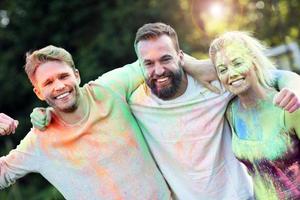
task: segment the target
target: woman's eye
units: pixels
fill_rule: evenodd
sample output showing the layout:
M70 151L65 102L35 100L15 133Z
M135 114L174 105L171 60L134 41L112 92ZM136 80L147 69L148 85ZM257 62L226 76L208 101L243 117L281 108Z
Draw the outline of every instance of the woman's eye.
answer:
M236 66L241 66L243 64L240 62L233 64Z
M221 74L226 72L228 70L225 68L219 68L219 71Z

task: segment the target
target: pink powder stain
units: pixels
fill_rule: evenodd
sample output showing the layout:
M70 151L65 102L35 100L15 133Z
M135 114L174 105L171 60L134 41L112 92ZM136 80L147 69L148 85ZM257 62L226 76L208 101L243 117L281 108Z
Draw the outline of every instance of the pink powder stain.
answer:
M204 159L195 154L200 151L204 148L201 140L205 140L209 141L211 137L214 137L213 133L214 135L217 131L219 125L220 127L224 121L224 116L226 108L227 101L222 97L210 100L213 101L213 106L209 108L205 106L197 107L181 117L177 122L178 127L173 129L180 131L174 147L178 159L186 166L195 167L200 161Z

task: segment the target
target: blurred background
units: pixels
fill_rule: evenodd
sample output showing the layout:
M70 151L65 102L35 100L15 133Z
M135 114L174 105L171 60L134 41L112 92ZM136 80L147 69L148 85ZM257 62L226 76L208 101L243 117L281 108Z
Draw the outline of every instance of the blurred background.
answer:
M0 112L6 113L20 122L17 132L13 135L0 137L1 155L5 155L18 144L30 129L29 115L34 107L46 105L39 101L32 91L32 87L23 69L25 53L51 44L65 48L72 54L76 65L80 72L83 83L95 79L103 73L136 60L133 45L136 30L145 23L160 21L171 25L177 31L181 48L186 52L198 58L207 58L208 47L212 39L225 31L234 30L243 30L253 32L256 37L271 47L266 53L283 69L300 72L300 55L299 51L300 31L299 27L300 11L300 0L267 0L263 1L257 0L135 0L74 0L70 1L56 0L0 0ZM64 199L44 178L37 174L31 174L19 180L12 186L0 192L0 200L19 200L24 199L37 200Z

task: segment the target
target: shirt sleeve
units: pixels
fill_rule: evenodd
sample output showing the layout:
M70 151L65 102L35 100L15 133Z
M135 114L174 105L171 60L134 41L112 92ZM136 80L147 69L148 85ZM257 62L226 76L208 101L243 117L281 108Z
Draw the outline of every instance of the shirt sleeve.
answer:
M39 162L36 147L37 146L36 141L36 136L31 129L27 135L20 143L17 148L10 151L9 154L0 158L0 190L11 185L18 179L22 177L31 172L37 172L39 167Z
M140 66L138 61L135 62L130 64L128 64L123 67L115 69L104 74L94 81L95 83L108 87L113 90L113 91L118 93L124 97L128 100L131 95L135 89L136 90L144 81L144 77L142 67Z
M276 69L277 70L271 70L270 72L273 78L273 83L272 87L279 91L280 90L285 87L296 91L298 90L298 86L300 82L300 76L294 72L284 70L280 70Z

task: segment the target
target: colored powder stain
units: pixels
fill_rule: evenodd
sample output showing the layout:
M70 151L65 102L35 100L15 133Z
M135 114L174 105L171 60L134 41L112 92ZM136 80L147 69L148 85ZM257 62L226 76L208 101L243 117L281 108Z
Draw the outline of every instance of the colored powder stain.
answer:
M204 126L202 127L203 126L198 127L201 128L198 130L202 130L202 134L205 133L210 134L211 132L215 132L213 131L218 128L219 124L213 122L217 121L221 121L223 120L224 112L225 114L227 104L225 104L223 99L221 98L217 98L210 101L214 101L214 105L212 110L210 110L205 107L201 113L204 113L200 116L196 116L199 117L201 117L203 122L206 122ZM222 110L222 113L218 112L214 112L213 110L221 110ZM222 107L223 107L223 109L219 108Z
M273 184L270 180L270 178L266 177L262 178L261 176L255 176L254 179L255 183L254 185L255 195L257 199L262 200L279 200L277 194L276 195L276 190ZM264 187L267 185L268 185L268 188Z
M184 146L182 141L180 140L178 142L177 141L175 146L176 154L178 156L177 159L178 159L183 163L185 163L186 159L184 155Z
M237 136L241 139L248 140L256 140L261 141L262 139L263 128L261 122L259 118L259 114L254 110L253 110L246 116L242 117L238 117L235 119Z
M271 93L266 101L259 101L256 108L244 110L238 109L239 104L235 102L232 107L232 111L234 124L234 128L236 132L233 136L233 150L237 158L245 163L249 170L254 182L254 188L256 199L261 200L276 200L299 199L300 193L297 187L298 183L295 180L295 175L292 176L291 170L295 170L299 169L298 162L298 150L294 151L299 143L293 142L298 139L291 130L287 130L284 124L284 111L272 104L272 101L274 94ZM294 160L296 160L295 164L288 163Z
M96 169L96 174L93 175L100 177L99 178L106 181L103 183L101 188L99 191L99 196L103 196L103 193L106 193L108 197L109 196L112 194L114 195L114 199L119 200L123 199L119 189L118 188L112 177L110 175L111 173L107 171L108 170L103 167L102 167L96 162L91 162L90 164L92 168Z
M232 41L225 43L223 49L221 49L220 53L217 53L216 58L216 64L217 66L222 65L224 65L231 70L232 70L236 73L240 74L244 74L248 72L252 65L252 61L253 59L250 55L249 49L245 47L245 46L242 42L238 41ZM234 63L231 62L236 59L238 58L238 64Z
M278 122L282 122L283 112L280 108L275 107L272 103L272 96L269 96L270 100L266 102L261 102L260 106L263 108L259 113L256 109L245 111L238 110L239 104L234 104L233 109L233 113L239 113L234 116L234 127L237 138L233 137L233 148L236 156L242 159L253 160L257 159L266 158L272 160L277 158L287 151L291 144L290 135L289 131L284 128L284 124ZM272 117L272 120L269 119Z
M133 140L135 139L129 136L127 139L127 143L128 147L134 148L132 147L137 148L138 148L138 144L137 144L136 140Z
M241 119L239 117L236 121L236 132L239 138L242 139L246 139L248 138L247 133L247 127L246 123Z

